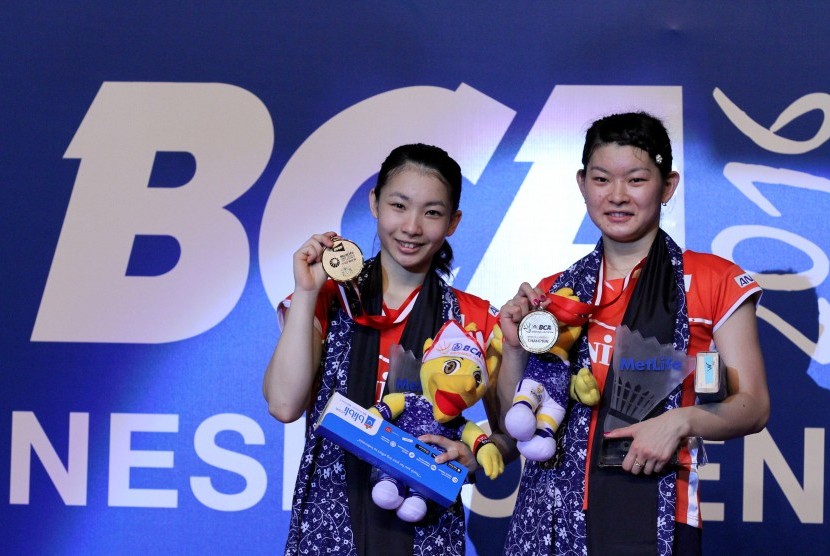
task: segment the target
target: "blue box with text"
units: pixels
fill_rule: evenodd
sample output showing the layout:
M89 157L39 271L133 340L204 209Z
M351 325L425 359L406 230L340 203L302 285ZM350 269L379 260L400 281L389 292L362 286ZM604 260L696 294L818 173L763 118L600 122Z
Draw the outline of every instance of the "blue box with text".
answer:
M452 461L442 464L436 464L434 459L440 452L430 445L419 441L412 435L377 416L340 394L334 393L315 426L316 432L334 442L363 460L381 469L445 507L451 505L457 498L468 472L464 466Z

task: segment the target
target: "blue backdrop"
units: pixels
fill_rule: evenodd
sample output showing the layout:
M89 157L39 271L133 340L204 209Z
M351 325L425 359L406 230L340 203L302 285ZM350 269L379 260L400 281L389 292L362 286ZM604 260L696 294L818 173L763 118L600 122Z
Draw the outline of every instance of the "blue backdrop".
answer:
M2 209L2 341L0 353L0 552L10 554L282 553L303 423L282 426L268 415L259 384L279 333L273 306L292 289L290 255L311 233L337 229L370 252L377 249L366 202L370 182L391 147L420 140L446 147L464 169L463 221L455 237L456 285L502 304L523 280L534 282L588 251L599 235L587 219L575 183L582 135L589 121L612 111L645 108L666 119L683 184L664 212L664 227L686 248L719 253L751 271L766 289L758 313L773 405L768 429L748 438L707 445L710 462L702 471L706 553L829 553L830 537L824 512L828 500L826 431L830 417L830 235L826 216L830 191L829 13L821 2L605 2L589 3L389 2L88 2L6 2L0 22L0 197ZM482 479L462 493L470 512L468 554L499 554L520 471L518 461L495 484Z

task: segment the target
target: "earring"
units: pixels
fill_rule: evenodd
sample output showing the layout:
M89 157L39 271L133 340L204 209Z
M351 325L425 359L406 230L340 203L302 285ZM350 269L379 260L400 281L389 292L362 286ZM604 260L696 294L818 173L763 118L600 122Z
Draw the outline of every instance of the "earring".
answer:
M662 206L666 207L668 203L669 202L662 202Z

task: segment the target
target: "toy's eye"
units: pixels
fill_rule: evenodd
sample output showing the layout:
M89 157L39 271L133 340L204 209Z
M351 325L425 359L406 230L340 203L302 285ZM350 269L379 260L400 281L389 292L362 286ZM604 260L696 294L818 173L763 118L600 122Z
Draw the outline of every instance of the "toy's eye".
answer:
M482 373L479 369L473 373L473 375L477 385L480 385L482 382Z
M443 372L446 374L451 374L455 372L460 366L460 361L452 359L446 361L443 368Z

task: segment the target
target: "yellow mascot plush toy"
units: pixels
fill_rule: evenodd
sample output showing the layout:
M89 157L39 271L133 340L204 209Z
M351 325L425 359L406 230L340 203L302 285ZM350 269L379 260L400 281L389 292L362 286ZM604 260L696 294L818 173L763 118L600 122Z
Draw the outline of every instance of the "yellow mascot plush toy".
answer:
M409 392L388 394L369 411L389 421L394 421L398 427L416 436L434 434L461 441L468 446L488 477L494 479L504 471L504 464L500 452L478 425L461 416L462 411L472 406L483 397L498 365L501 353L501 335L498 326L486 352L481 332L475 332L475 324L466 330L456 321L451 320L445 323L433 339L426 339L420 370L421 394ZM427 513L427 502L423 495L411 489L390 475L381 472L378 482L373 486L372 499L382 508L394 510L401 519L408 522L419 522Z

